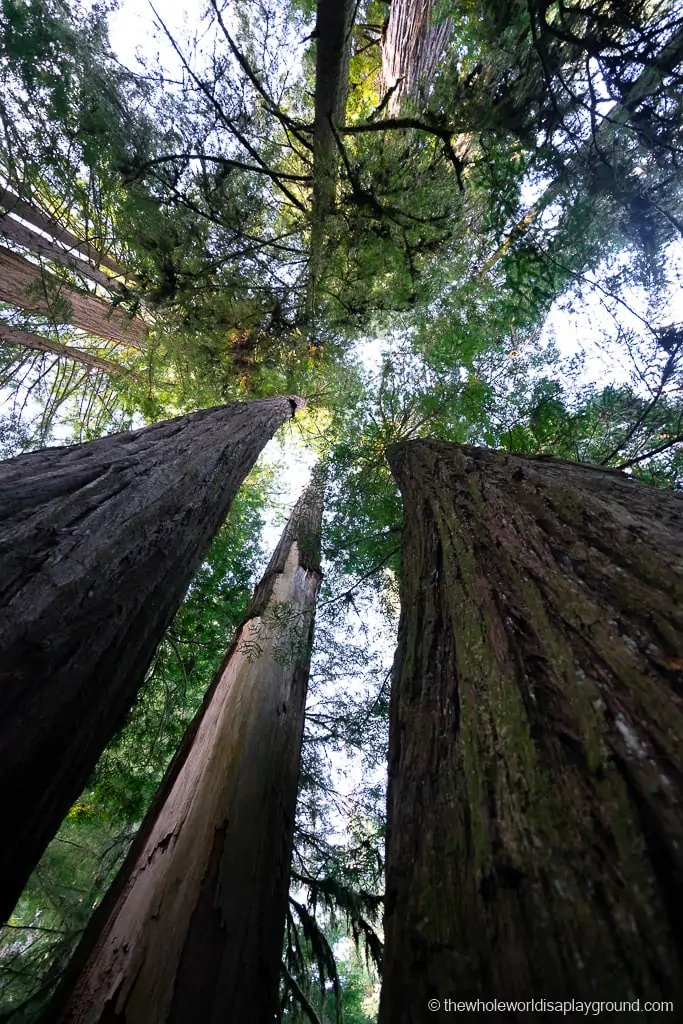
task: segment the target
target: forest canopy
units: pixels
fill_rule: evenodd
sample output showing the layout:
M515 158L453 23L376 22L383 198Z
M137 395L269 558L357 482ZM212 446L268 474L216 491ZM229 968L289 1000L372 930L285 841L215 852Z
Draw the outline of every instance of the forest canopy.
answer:
M665 491L683 490L683 133L683 13L676 2L492 0L339 0L212 0L178 18L172 5L58 0L0 0L0 458L101 438L231 403L298 394L308 403L279 432L244 483L160 643L126 723L110 742L34 872L1 936L0 1020L36 1021L121 863L249 605L249 599L314 463L324 468L326 493L322 532L322 568L299 782L283 960L282 1020L375 1021L381 963L389 681L400 606L402 504L386 455L398 443L425 438L603 467Z

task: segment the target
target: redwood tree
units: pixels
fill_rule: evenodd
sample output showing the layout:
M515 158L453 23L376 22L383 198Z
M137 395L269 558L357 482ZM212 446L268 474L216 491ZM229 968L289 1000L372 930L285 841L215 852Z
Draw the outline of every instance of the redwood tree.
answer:
M315 481L300 499L202 707L186 735L124 865L84 937L65 981L43 1020L77 1022L116 1021L127 1024L202 1021L266 1022L277 1019L281 955L286 913L298 774L315 604L320 584L319 548L323 492Z
M83 785L107 742L121 726L139 688L156 647L213 536L227 514L235 494L267 440L301 403L299 399L280 397L200 411L178 419L75 446L35 452L0 463L0 797L7 840L0 851L0 912L4 920L12 909L29 874Z
M394 446L389 459L405 505L401 617L390 718L385 968L379 1022L389 1024L451 1019L447 1009L427 1013L429 999L681 999L683 895L683 496L638 484L620 472L539 457L529 458L446 443L415 441Z

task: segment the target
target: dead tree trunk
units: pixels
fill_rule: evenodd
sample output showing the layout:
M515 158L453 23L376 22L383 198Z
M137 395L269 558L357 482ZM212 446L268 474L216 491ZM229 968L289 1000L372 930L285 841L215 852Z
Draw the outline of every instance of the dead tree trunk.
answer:
M280 970L287 901L298 773L315 605L320 582L319 549L322 508L322 490L313 484L296 507L225 660L158 793L127 860L76 953L68 977L43 1020L75 1024L116 1021L125 1024L187 1024L191 1022L230 1021L258 1024L277 1019Z
M451 33L452 23L447 19L436 24L431 23L436 0L392 0L386 27L382 37L382 75L385 89L391 92L388 107L389 116L397 116L404 99L410 99L417 103L424 102L430 92L434 75Z
M193 574L241 484L267 440L294 411L301 400L281 397L217 408L69 448L49 449L0 462L0 802L8 841L0 850L0 914L5 920L41 854L83 786L107 742L122 725L163 632L180 603Z
M313 144L312 200L309 275L307 294L307 314L313 315L316 299L316 288L321 275L324 258L325 223L334 206L340 154L335 133L336 128L343 126L345 119L351 46L351 31L355 7L354 0L317 0L316 46L315 109Z
M28 311L47 314L55 324L69 324L84 330L93 335L139 349L145 342L147 330L145 323L139 318L131 318L98 297L78 290L67 285L53 274L4 247L0 245L0 300Z
M682 999L683 911L683 496L646 487L617 472L542 458L526 458L452 444L418 441L396 446L389 457L405 506L401 620L391 705L384 980L379 1020L383 1024L452 1020L444 999ZM430 999L441 1000L441 1011L425 1012ZM511 1011L507 1019L528 1019Z

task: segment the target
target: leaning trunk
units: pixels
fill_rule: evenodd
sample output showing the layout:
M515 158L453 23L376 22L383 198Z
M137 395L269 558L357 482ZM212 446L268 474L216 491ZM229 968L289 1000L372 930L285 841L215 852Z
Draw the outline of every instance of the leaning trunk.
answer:
M88 352L36 334L12 326L0 321L0 341L9 344L36 351L49 353L81 363L89 368L102 370L108 373L117 373L130 374L126 367Z
M190 1021L266 1022L277 1019L281 955L286 912L299 763L315 603L320 583L319 547L322 507L322 491L313 484L298 503L224 662L165 779L126 862L77 951L69 973L44 1020L83 1024L116 1020L122 1024L185 1024Z
M0 245L0 301L14 305L26 311L47 314L55 324L70 324L98 337L139 348L144 344L147 332L146 324L139 317L131 318L119 309L97 297L67 285L53 274L6 248Z
M452 1019L445 999L681 999L683 932L683 496L643 486L618 472L541 458L525 458L450 444L417 441L396 446L389 457L405 506L401 625L395 663L390 726L385 969L379 1021L383 1024L423 1022L428 1000L441 1000L441 1010L428 1015L435 1021Z
M57 220L49 216L35 205L7 189L0 186L0 203L8 213L13 214L42 231L76 253L81 253L91 261L95 267L105 266L117 276L126 279L132 276L125 271L109 256L103 253L102 247L94 244L95 240L92 235L88 238L79 238Z
M0 800L6 834L12 838L0 848L0 913L5 920L20 894L25 881L74 800L78 796L105 745L124 722L158 644L212 538L228 512L234 496L267 440L293 412L299 400L282 397L206 410L130 433L119 434L84 444L23 455L0 464Z

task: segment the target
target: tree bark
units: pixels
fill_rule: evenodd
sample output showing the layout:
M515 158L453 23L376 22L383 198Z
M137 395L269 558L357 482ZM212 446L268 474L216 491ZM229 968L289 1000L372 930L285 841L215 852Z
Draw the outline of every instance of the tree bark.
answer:
M321 580L319 553L323 491L314 483L300 499L222 666L161 787L130 854L76 954L67 979L43 1020L84 1024L117 1020L122 1024L182 1024L230 1021L258 1024L278 1018L280 970L287 901L300 754L315 604Z
M146 323L138 318L131 318L101 299L66 285L58 278L35 264L0 245L0 301L9 303L27 311L48 314L55 324L69 324L84 330L93 335L136 348L143 347L147 333Z
M13 838L0 849L0 913L5 920L41 854L83 786L107 742L123 724L157 646L215 532L225 518L235 494L267 440L301 403L300 399L279 397L202 411L174 420L80 445L26 454L0 464L0 800L6 832Z
M124 373L134 377L125 367L80 349L65 345L57 341L40 336L4 323L0 321L0 341L10 344L33 350L52 353L81 363L90 368L102 370L108 373Z
M109 290L120 290L116 279L94 267L84 259L80 259L67 249L60 247L57 243L23 224L10 215L0 213L0 237L23 247L35 254L53 261Z
M389 116L397 116L405 99L411 99L417 103L424 102L429 94L434 75L451 33L452 25L450 18L432 25L432 15L436 0L392 0L389 10L389 17L382 40L382 75L385 89L392 90L388 105Z
M354 0L317 0L315 104L313 147L312 198L309 280L307 295L308 316L313 315L316 299L316 288L321 275L324 258L325 221L334 208L339 159L339 151L334 129L344 125L347 98L351 44L351 31L355 8Z
M683 924L683 496L646 487L613 470L417 440L392 448L389 460L405 504L401 618L390 715L387 872L384 977L379 1024L451 1020L444 999L681 999ZM441 1011L425 1012L429 999L441 1000ZM528 1014L509 1011L507 1019L527 1020Z
M122 269L116 262L87 240L78 238L69 230L53 218L49 216L33 204L28 202L7 189L0 186L0 203L8 213L13 213L35 227L46 233L69 248L81 253L91 260L96 267L105 266L117 276L127 280L132 276Z

